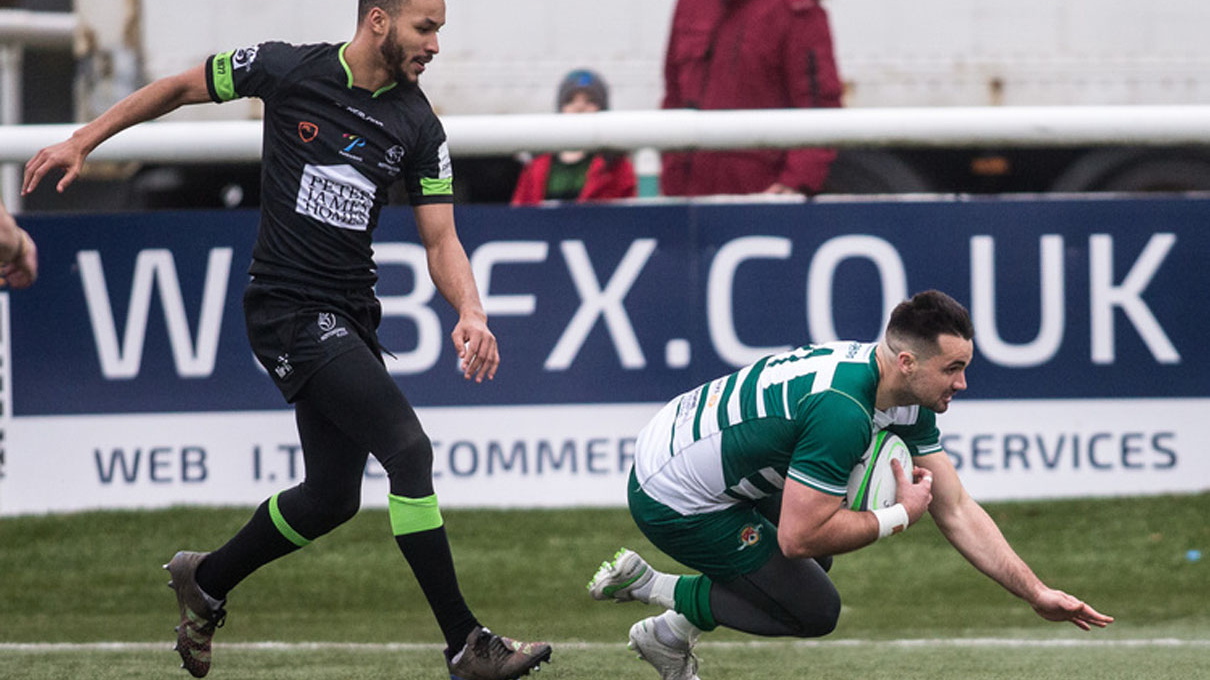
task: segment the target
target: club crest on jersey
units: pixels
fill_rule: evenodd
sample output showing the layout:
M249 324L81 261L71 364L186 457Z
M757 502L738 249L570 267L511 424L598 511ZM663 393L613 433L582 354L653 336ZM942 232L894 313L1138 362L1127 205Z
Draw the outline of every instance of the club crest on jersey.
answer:
M298 133L299 137L304 143L308 143L312 141L317 137L319 129L317 125L308 121L300 121L298 125Z
M397 164L402 160L405 154L404 148L398 145L394 145L387 150L385 156L388 163Z
M754 546L761 541L761 527L757 525L746 525L741 531L739 537L739 546L738 550L742 550Z

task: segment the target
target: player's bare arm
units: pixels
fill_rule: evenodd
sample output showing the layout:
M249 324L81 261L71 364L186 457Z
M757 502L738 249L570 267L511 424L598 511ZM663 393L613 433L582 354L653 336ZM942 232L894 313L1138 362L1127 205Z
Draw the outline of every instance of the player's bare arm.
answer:
M879 540L879 520L870 511L856 512L844 507L841 498L820 491L792 479L787 479L778 526L778 541L783 555L792 559L839 554L856 550ZM922 470L913 470L913 479L909 480L897 462L892 463L898 481L897 500L908 511L909 525L919 519L929 506L932 482L925 476L929 473Z
M976 568L1031 605L1040 616L1050 621L1068 621L1087 631L1093 626L1104 627L1113 621L1112 617L1101 614L1077 598L1046 586L1014 551L990 516L967 493L947 455L940 452L914 459L916 466L930 471L933 476L933 499L928 509L946 539Z
M499 353L496 339L488 327L487 319L465 251L457 235L452 204L429 204L414 207L414 211L420 239L425 248L430 275L441 294L459 314L459 320L452 333L452 339L461 362L464 378L482 382L483 378L493 379L499 364Z
M66 141L40 150L26 165L21 194L26 195L34 191L46 174L56 168L65 173L58 183L57 190L62 193L77 177L87 155L100 144L124 129L166 114L184 105L210 101L202 65L184 72L155 81L124 98L92 122L79 129Z

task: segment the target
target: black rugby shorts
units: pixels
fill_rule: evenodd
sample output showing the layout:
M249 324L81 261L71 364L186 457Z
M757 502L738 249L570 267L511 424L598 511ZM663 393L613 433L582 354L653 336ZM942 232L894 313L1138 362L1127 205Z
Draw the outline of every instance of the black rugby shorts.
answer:
M336 290L279 281L267 281L257 277L249 285L244 295L245 322L250 343L257 358L288 402L292 403L311 375L333 358L358 347L369 347L382 362L382 356L376 333L381 317L381 306L371 289Z

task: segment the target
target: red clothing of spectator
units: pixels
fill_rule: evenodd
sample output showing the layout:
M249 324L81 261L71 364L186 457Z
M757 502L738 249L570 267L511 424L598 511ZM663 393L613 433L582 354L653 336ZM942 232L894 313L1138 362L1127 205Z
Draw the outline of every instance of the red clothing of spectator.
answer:
M817 0L679 0L675 9L665 67L665 109L686 108L706 110L840 107L841 87L826 13ZM766 150L675 153L664 153L661 182L664 195L743 194L761 192L776 184L809 194L821 191L836 151L829 149Z
M576 200L581 202L619 198L631 198L637 195L637 180L631 161L626 156L615 156L595 155L587 168L584 186ZM536 205L545 199L547 185L554 154L544 154L537 157L523 168L511 201L511 205Z

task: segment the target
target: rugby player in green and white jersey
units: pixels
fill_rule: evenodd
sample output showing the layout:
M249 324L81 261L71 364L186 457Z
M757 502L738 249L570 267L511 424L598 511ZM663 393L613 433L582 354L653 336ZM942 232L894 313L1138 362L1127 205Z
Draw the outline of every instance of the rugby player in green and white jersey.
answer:
M895 307L881 343L837 342L803 347L769 357L670 400L639 434L628 490L629 506L639 528L659 549L702 574L685 577L657 572L633 551L623 549L601 567L587 587L595 599L643 602L667 607L666 613L641 620L630 629L630 646L654 666L664 680L696 680L697 660L692 649L700 633L720 625L762 636L818 637L833 631L840 612L840 597L827 575L833 555L855 550L906 528L928 510L947 539L975 567L1030 604L1046 620L1071 622L1084 630L1113 621L1071 595L1045 586L1009 545L991 518L965 491L941 444L934 414L946 411L953 396L966 387L965 370L973 357L973 329L967 310L943 292L925 291ZM898 486L895 506L874 511L854 512L842 506L848 476L877 431L886 429L900 436L912 452L914 465L911 478L893 461Z

